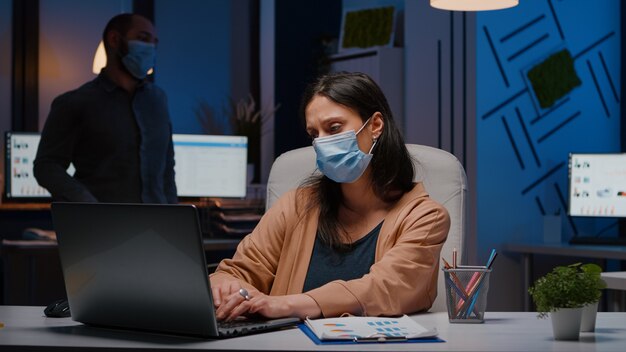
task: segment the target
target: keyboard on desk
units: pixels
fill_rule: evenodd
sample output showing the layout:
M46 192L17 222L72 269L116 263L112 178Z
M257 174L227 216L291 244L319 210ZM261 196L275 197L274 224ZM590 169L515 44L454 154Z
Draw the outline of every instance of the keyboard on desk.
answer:
M294 325L301 321L297 318L289 318L273 319L269 320L265 319L238 319L231 321L218 321L218 327L219 335L223 337L230 337L273 330L283 327Z

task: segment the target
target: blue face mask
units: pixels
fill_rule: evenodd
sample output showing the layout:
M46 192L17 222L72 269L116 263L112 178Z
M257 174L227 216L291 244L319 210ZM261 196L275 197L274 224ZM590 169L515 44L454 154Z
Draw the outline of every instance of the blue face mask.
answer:
M376 143L376 139L367 155L360 150L358 145L356 135L369 123L369 118L356 133L352 130L324 137L319 137L314 139L313 144L317 157L317 167L324 175L336 182L341 183L350 183L359 179L366 169L370 162L373 156L371 153Z
M156 58L156 48L155 44L145 42L136 40L128 40L128 53L122 58L122 62L131 75L140 80L145 78L149 70L154 67Z

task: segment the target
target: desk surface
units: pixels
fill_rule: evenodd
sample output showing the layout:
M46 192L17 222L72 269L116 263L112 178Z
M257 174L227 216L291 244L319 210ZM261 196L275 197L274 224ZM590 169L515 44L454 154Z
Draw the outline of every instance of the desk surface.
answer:
M566 243L557 244L535 243L530 243L526 244L505 244L503 250L516 253L541 254L548 255L571 256L575 256L592 258L615 259L626 260L626 246L612 245L581 245L577 244L573 245Z
M4 323L4 328L0 328L0 350L9 347L11 351L53 349L61 347L85 350L102 350L106 349L127 350L144 349L164 351L187 349L191 350L230 351L252 350L257 351L453 351L623 351L626 344L626 313L599 313L595 333L581 333L581 341L553 341L550 319L537 319L535 312L487 312L485 324L449 324L446 313L429 313L413 316L415 320L427 327L437 327L440 337L447 342L441 343L332 345L317 346L296 328L269 333L222 340L207 340L89 327L73 321L69 318L47 318L43 316L43 307L9 306L0 306L0 322Z
M1 241L0 252L10 253L8 252L32 251L30 252L39 251L56 251L58 246L57 241L42 241L20 240L8 240L4 239ZM205 251L232 250L236 249L241 239L239 238L203 238L203 247Z
M527 293L529 288L534 280L533 275L533 261L532 257L535 255L562 256L592 258L597 258L603 260L609 259L626 260L626 246L612 245L587 245L563 243L550 244L544 243L510 243L503 246L503 251L514 253L518 253L522 255L524 271L523 274L523 292L526 292L524 296L524 310L529 311L531 308L531 297Z
M38 203L24 201L10 202L0 202L0 211L31 211L50 210L52 200L45 202L36 202ZM202 198L197 198L183 200L179 200L179 204L189 204L194 205L198 207L205 207L210 206L211 198ZM256 202L260 202L265 203L261 200L248 200L247 203Z
M626 290L626 271L619 272L602 272L601 275L602 279L606 282L608 289Z
M33 211L50 210L50 202L40 203L16 202L2 202L0 205L0 211Z

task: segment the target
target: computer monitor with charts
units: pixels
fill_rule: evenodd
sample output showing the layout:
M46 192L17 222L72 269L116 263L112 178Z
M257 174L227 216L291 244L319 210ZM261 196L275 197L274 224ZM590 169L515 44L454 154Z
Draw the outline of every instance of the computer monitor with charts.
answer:
M626 217L626 153L607 153L603 154L570 154L570 160L569 215L574 216L609 217Z
M40 138L40 133L16 132L5 132L5 197L8 199L19 199L30 200L38 198L50 198L51 196L49 192L38 184L33 174L33 162L36 156Z
M247 180L247 137L239 136L197 135L185 134L174 134L173 139L175 158L175 168L178 197L211 197L242 198L246 196Z
M596 217L596 222L604 224L608 221L615 225L615 220L626 218L626 153L572 153L569 158L569 203L568 216L587 218L590 222ZM591 242L613 242L617 239L609 238L603 233L593 233L589 234L582 234L572 239L572 242L586 243ZM622 235L621 241L626 240ZM608 224L609 229L612 224Z

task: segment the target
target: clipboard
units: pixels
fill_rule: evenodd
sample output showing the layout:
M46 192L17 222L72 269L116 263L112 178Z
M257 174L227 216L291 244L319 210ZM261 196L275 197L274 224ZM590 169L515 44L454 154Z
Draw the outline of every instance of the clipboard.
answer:
M338 345L349 344L374 343L378 344L382 343L386 344L395 343L439 343L446 341L436 336L434 337L417 338L407 339L390 339L382 340L378 339L356 340L336 339L338 340L321 340L304 323L296 324L300 330L307 336L317 345Z

